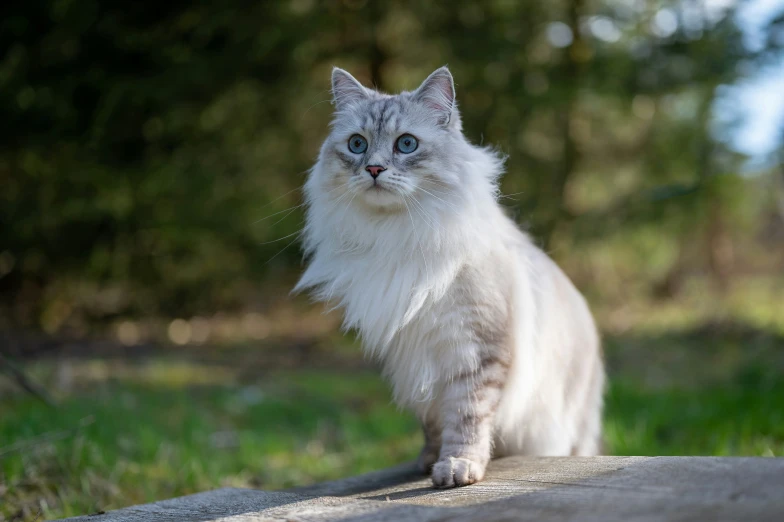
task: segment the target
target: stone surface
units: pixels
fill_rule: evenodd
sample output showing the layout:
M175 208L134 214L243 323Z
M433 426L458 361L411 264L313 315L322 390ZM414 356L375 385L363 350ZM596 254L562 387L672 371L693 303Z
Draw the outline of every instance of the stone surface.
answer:
M412 520L435 521L613 521L768 521L784 521L784 459L763 458L667 457L639 457L547 458L511 457L492 462L485 481L465 488L445 490L432 490L429 479L416 473L412 465L404 465L352 478L278 492L228 488L122 509L104 514L65 519L71 522L164 521L178 522L219 521L226 522L274 521L391 521Z

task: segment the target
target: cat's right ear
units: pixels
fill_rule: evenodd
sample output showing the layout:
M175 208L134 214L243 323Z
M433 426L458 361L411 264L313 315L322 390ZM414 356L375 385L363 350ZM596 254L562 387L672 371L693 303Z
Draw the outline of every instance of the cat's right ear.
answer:
M338 110L354 103L367 99L370 95L369 91L356 80L351 74L344 70L334 66L332 73L332 102Z

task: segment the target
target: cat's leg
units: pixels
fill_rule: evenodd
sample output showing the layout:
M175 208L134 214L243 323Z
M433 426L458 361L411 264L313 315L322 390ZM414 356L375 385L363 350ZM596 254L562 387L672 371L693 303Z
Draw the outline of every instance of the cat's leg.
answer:
M486 467L491 457L494 418L510 365L509 359L497 354L487 354L482 358L478 368L474 371L457 375L446 387L441 407L442 429L442 443L439 459L433 467L432 478L434 486L438 488L446 488L469 485L481 480L484 476Z
M420 454L417 462L417 466L420 471L425 474L429 474L434 464L438 459L441 446L441 431L437 422L432 419L425 419L422 423L424 434L425 444Z

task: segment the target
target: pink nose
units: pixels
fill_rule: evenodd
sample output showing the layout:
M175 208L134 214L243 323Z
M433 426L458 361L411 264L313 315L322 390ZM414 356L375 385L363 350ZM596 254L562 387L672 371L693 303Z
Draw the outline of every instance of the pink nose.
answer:
M369 172L370 174L374 179L378 177L380 173L386 170L387 169L381 166L373 165L375 166L367 166L365 170Z

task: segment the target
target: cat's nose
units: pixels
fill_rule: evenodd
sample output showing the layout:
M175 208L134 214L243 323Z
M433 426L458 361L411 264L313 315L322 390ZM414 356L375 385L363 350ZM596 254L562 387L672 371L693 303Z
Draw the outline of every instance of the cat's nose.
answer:
M380 174L382 172L386 170L386 168L381 166L376 165L366 166L365 170L369 172L373 179L376 179Z

